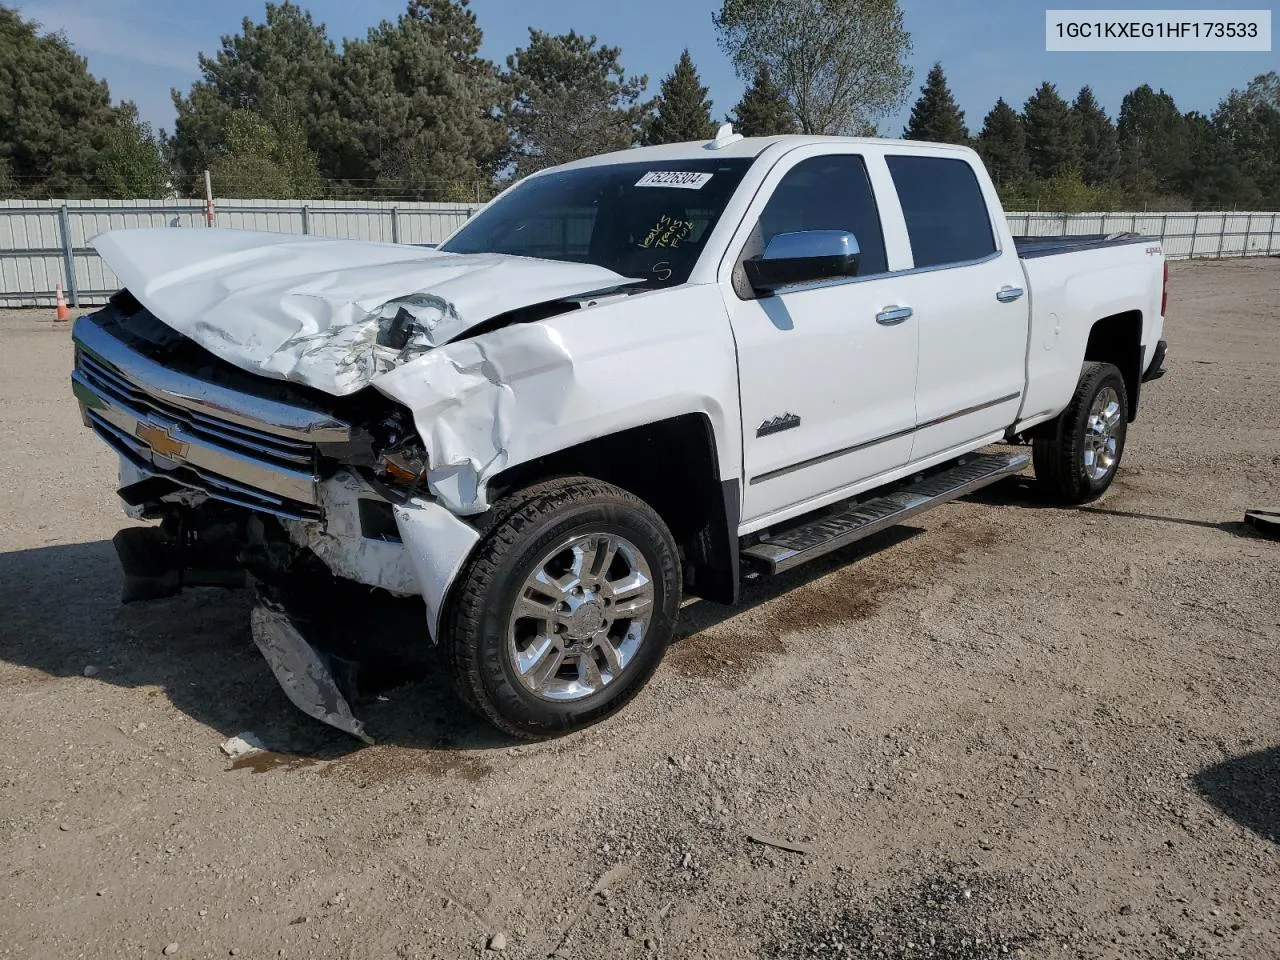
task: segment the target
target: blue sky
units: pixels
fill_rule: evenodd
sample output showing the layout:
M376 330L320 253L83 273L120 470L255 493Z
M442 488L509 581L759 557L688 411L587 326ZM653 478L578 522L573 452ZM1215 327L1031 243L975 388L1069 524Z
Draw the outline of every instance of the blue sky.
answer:
M1169 91L1182 109L1209 112L1231 88L1244 86L1253 76L1280 67L1278 53L1047 53L1044 48L1044 5L1010 0L965 3L955 0L901 0L914 44L912 60L916 75L907 108L880 126L883 135L900 136L909 105L932 62L939 60L973 131L1000 95L1018 108L1042 80L1054 81L1068 99L1087 82L1114 118L1126 91L1144 82ZM51 29L64 30L97 75L109 81L114 98L135 100L144 118L158 127L173 128L169 88L185 89L198 78L196 54L216 51L222 34L239 32L242 17L262 20L263 0L17 0L22 13ZM717 120L730 110L744 88L716 44L712 15L719 0L648 0L644 5L594 0L472 0L485 36L484 54L499 61L527 40L527 26L560 33L573 28L622 48L624 66L632 73L648 73L652 92L687 45L712 95ZM404 9L404 0L300 0L336 39L362 35L377 20L396 17ZM1249 4L1197 1L1196 8L1238 9ZM1124 8L1164 8L1169 3L1124 1ZM1052 8L1071 6L1060 0Z

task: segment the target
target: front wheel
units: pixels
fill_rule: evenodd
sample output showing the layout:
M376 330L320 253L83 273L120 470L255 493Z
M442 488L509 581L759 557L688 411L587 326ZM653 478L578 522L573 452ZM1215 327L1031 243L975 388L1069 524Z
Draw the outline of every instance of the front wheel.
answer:
M1033 460L1036 478L1050 497L1065 504L1080 504L1099 498L1112 483L1123 453L1128 424L1128 396L1123 376L1113 364L1086 361L1076 390L1069 405L1054 424L1052 433L1033 440Z
M514 736L531 739L559 734L599 721L624 706L649 679L661 661L671 637L680 601L680 566L676 545L664 522L646 503L618 488L586 477L545 481L494 505L490 529L461 573L442 636L461 698L496 726Z

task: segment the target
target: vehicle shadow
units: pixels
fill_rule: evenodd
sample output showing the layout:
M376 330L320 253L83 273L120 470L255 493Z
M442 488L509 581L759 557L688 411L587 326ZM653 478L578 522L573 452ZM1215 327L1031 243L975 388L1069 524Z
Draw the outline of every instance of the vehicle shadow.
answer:
M866 556L894 547L926 532L923 528L907 525L897 525L781 574L748 579L743 582L739 602L732 606L707 601L697 600L683 607L676 628L674 643L678 643L811 583ZM868 585L867 590L883 590L883 585Z
M79 544L49 546L0 554L0 659L54 677L83 676L87 666L93 668L92 682L134 689L152 688L188 716L214 730L219 741L249 730L257 735L271 751L309 759L334 760L363 748L363 744L304 715L289 702L252 640L249 629L250 592L198 588L169 599L121 605L121 572L110 540ZM446 667L427 638L421 601L386 599L352 612L350 621L328 625L329 634L348 634L359 651L360 712L377 742L430 751L480 750L505 747L518 743L475 716L458 700ZM901 525L782 575L745 582L741 603L732 607L698 600L683 607L677 629L676 644L808 583L867 554L896 545L924 531Z
M1199 773L1193 778L1197 788L1206 800L1237 823L1275 844L1280 844L1280 745L1271 748L1221 762Z
M1004 478L963 498L967 502L983 504L1043 509L1069 510L1075 512L1188 526L1215 530L1236 535L1249 535L1248 528L1241 522L1228 521L1220 522L1207 521L1107 508L1105 499L1097 504L1087 504L1075 507L1066 507L1045 497L1032 478L1019 475Z
M80 676L92 665L94 681L129 688L157 688L182 712L216 731L220 740L250 730L259 736L269 749L312 759L338 759L364 745L301 714L287 699L252 640L248 626L252 599L248 591L190 590L174 598L127 605L120 604L121 576L112 543L101 541L0 553L0 659L53 676ZM470 714L458 698L426 635L421 602L393 601L362 613L353 626L367 655L360 662L361 709L377 741L427 750L485 749L509 746L514 742Z

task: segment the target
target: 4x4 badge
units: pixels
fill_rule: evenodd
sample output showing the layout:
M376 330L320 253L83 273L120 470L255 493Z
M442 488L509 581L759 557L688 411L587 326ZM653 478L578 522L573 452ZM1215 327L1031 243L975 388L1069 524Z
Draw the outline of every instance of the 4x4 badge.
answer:
M765 421L758 427L756 435L759 438L801 426L801 417L789 412Z

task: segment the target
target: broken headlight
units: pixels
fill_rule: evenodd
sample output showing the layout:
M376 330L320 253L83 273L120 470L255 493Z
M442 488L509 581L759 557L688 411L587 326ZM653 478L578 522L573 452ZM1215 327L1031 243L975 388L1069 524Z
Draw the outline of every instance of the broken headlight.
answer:
M379 422L373 431L376 437L372 468L366 468L366 478L377 487L384 497L394 502L402 502L426 487L426 475L429 469L429 459L425 448L413 424L412 417L408 410L398 407Z
M419 441L415 438L392 449L383 451L378 457L375 468L381 480L402 486L415 487L424 483L429 464L427 454Z

